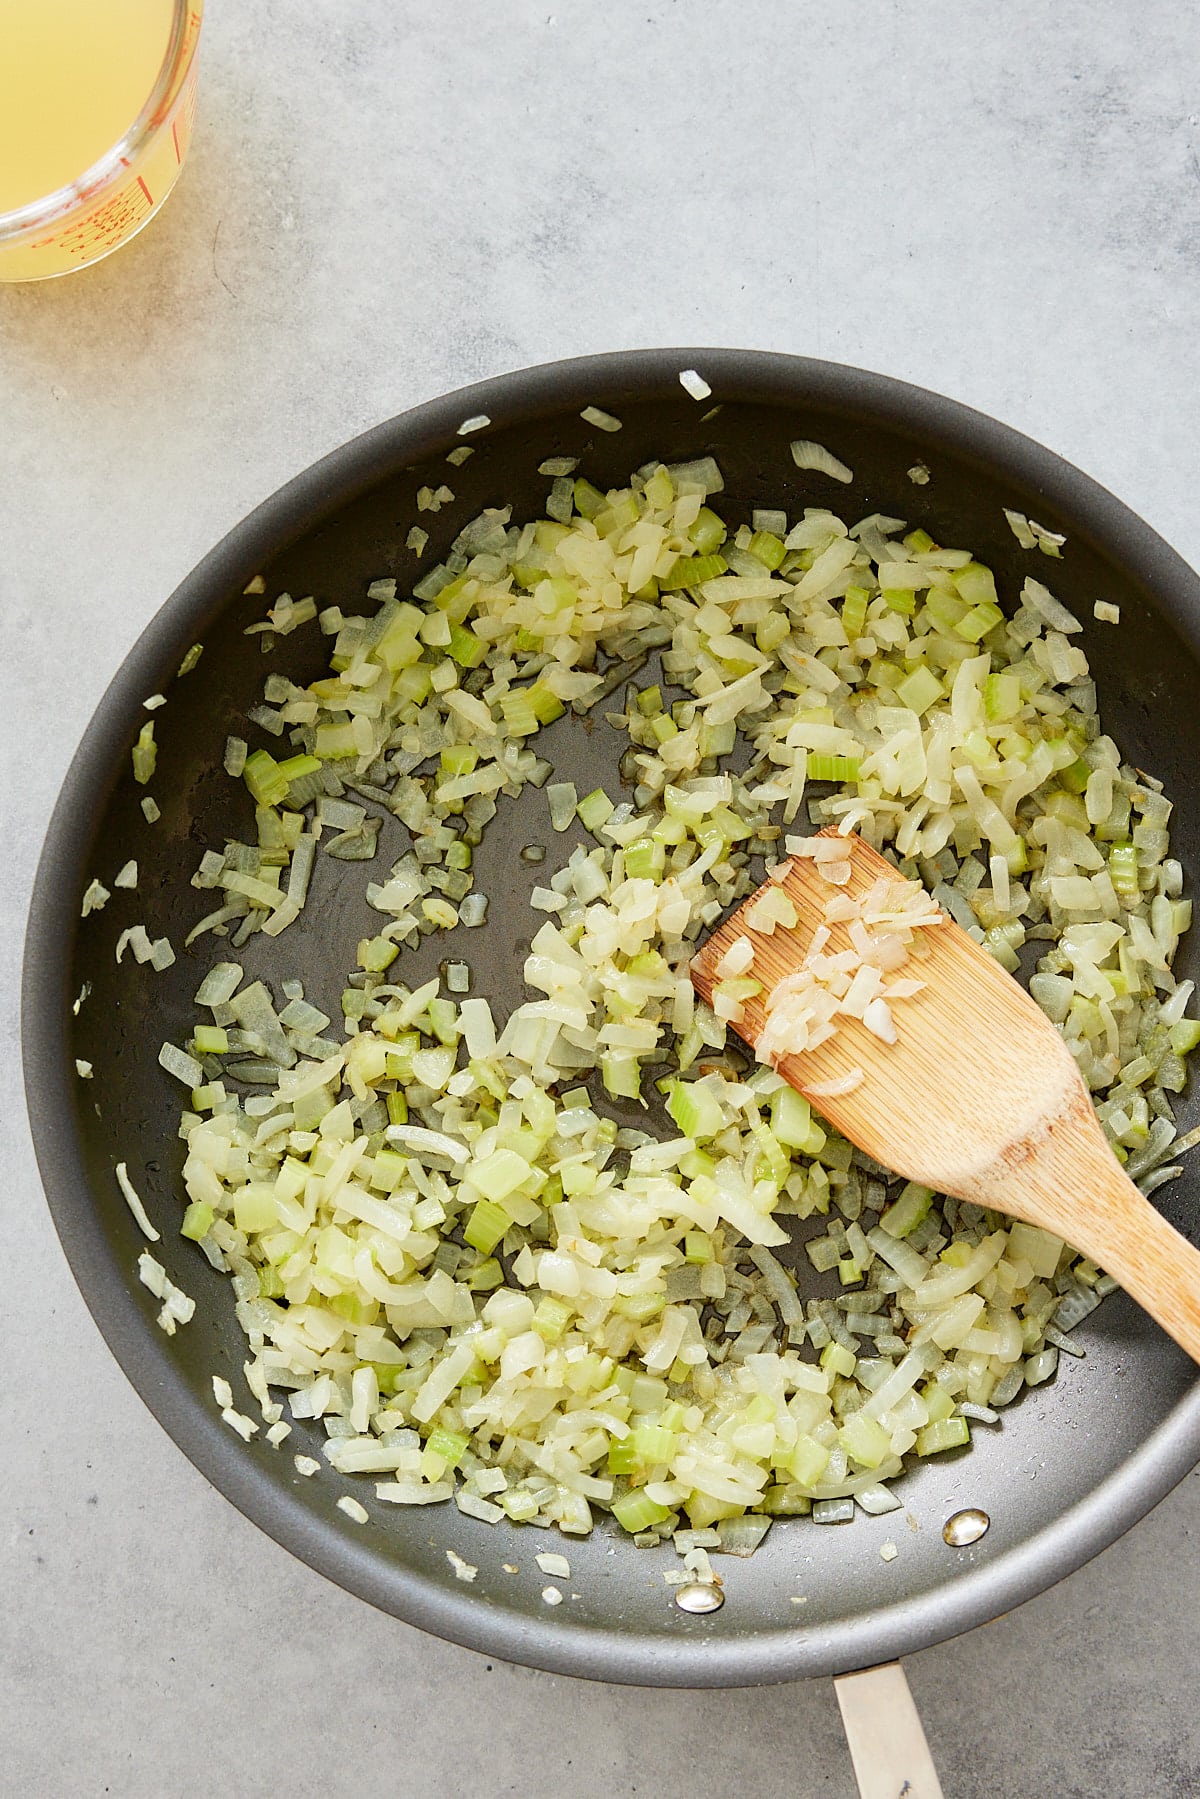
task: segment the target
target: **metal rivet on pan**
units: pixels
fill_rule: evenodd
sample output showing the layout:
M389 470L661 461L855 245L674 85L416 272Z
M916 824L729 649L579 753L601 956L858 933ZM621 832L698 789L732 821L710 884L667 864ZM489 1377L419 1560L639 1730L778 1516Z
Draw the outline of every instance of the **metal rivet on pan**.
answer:
M686 1613L696 1615L714 1612L724 1604L724 1596L720 1588L715 1585L703 1582L690 1582L677 1588L674 1598L676 1606Z
M987 1531L990 1525L989 1514L977 1508L966 1508L951 1515L944 1524L942 1534L945 1542L951 1547L966 1547L978 1541Z

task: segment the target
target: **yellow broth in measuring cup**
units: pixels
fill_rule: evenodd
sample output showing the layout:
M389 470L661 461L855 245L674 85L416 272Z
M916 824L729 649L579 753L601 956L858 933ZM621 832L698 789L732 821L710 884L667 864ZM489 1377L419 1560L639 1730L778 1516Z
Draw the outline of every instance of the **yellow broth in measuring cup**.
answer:
M177 180L189 142L195 106L196 52L204 0L0 0L0 281L21 281L61 274L96 261L136 234L158 209Z

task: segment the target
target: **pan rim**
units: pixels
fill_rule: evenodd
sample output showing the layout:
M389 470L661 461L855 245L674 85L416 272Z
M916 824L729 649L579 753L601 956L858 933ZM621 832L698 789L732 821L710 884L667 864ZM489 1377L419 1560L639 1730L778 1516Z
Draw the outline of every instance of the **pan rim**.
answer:
M1038 1534L933 1590L815 1631L763 1629L755 1636L648 1637L501 1611L377 1557L367 1543L330 1530L257 1465L212 1413L201 1410L162 1338L132 1303L129 1280L90 1224L91 1195L74 1129L65 944L72 940L79 863L98 786L124 752L131 695L141 697L183 635L201 635L208 616L222 609L232 586L392 473L457 441L460 423L483 413L498 427L562 412L601 396L649 397L676 389L680 369L700 368L720 396L747 402L828 404L854 417L918 429L929 443L1036 487L1049 504L1086 521L1086 535L1131 571L1200 659L1200 579L1151 527L1091 478L1033 440L962 403L878 373L776 352L706 348L606 352L522 369L457 390L386 420L320 459L262 502L202 559L150 621L101 699L73 757L50 821L33 886L24 953L21 1024L26 1097L35 1150L51 1214L74 1277L105 1341L149 1410L208 1481L265 1533L336 1584L411 1624L474 1650L554 1672L627 1684L682 1687L758 1685L872 1665L953 1637L1034 1596L1105 1548L1160 1501L1200 1458L1200 1380L1122 1466Z

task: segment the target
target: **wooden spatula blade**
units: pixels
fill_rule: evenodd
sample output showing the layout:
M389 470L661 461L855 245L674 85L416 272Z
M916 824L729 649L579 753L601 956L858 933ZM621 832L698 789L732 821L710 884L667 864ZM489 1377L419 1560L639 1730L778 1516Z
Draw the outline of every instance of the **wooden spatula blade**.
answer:
M923 991L892 1006L899 1040L886 1045L857 1018L838 1018L837 1035L810 1053L780 1058L777 1071L812 1100L821 1115L869 1154L905 1177L962 1197L1007 1149L1084 1089L1072 1057L1050 1022L1020 986L956 924L946 917L939 926L918 930L910 959L901 972L925 982ZM766 999L782 979L798 970L835 892L861 898L881 876L900 881L895 867L859 838L848 838L851 878L840 890L826 882L813 859L792 859L780 884L799 914L797 926L768 935L745 925L750 899L711 935L693 964L693 984L710 1004L716 965L738 936L749 936L754 949L753 975L764 984L764 996L746 1001L743 1020L735 1028L753 1048L766 1020ZM831 1098L811 1091L859 1069L864 1079L853 1091ZM845 925L832 925L831 951L851 944Z
M774 1066L843 1135L892 1171L952 1196L1006 1212L1061 1236L1109 1271L1195 1358L1200 1361L1200 1253L1170 1226L1124 1174L1106 1142L1074 1059L1057 1031L1022 987L957 924L945 916L938 925L920 928L902 974L925 982L923 990L892 1005L898 1041L885 1044L857 1018L839 1016L836 1035L810 1052L779 1055ZM799 915L796 927L765 933L745 923L755 894L712 934L693 961L692 978L699 995L711 1004L718 964L737 938L748 937L755 953L749 973L763 983L763 995L746 1001L736 1029L753 1050L766 1020L768 999L780 981L799 970L835 890L860 898L881 877L901 879L894 866L853 834L844 840L851 878L841 889L832 888L811 858L795 858L766 885L781 885ZM834 1096L819 1090L858 1070L863 1078L851 1090ZM834 923L830 951L849 947L848 930Z

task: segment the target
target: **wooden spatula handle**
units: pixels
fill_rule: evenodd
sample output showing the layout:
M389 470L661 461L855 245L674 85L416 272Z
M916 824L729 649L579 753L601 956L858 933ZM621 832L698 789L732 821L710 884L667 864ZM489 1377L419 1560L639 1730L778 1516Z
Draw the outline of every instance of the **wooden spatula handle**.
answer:
M836 1677L834 1685L861 1799L942 1799L942 1790L925 1734L901 1664L896 1662Z
M1200 1252L1163 1217L1113 1160L1094 1189L1096 1201L1094 1220L1089 1220L1090 1240L1077 1243L1101 1268L1119 1270L1121 1285L1195 1361L1200 1362Z
M1002 1160L990 1166L962 1196L1006 1211L1059 1234L1105 1270L1113 1272L1125 1289L1195 1361L1200 1362L1200 1251L1184 1238L1137 1188L1111 1152L1082 1083L1076 1082L1066 1105L1035 1134L1013 1144Z

